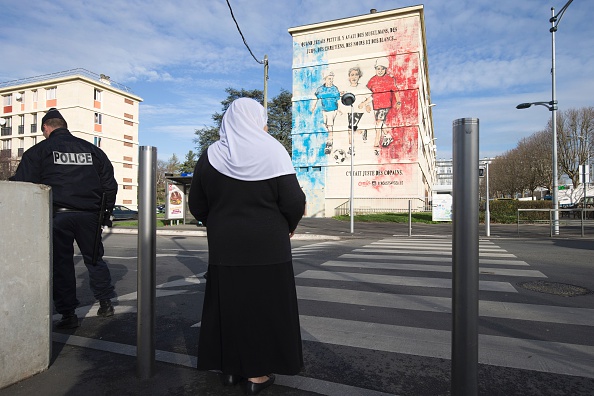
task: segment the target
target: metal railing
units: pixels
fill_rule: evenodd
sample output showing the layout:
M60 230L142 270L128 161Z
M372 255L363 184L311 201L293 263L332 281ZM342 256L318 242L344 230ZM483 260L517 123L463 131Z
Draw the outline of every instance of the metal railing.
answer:
M1 136L8 136L12 135L12 127L2 127L0 132Z
M561 235L561 230L569 231L579 228L582 237L584 237L586 226L594 225L594 208L574 208L570 209L556 209L559 214L558 227L559 225L559 235ZM549 236L553 238L555 226L553 218L553 213L555 209L517 209L517 234L520 235L520 224L538 224L547 225L549 229ZM567 213L567 217L563 217L563 213ZM579 214L579 218L575 217Z
M418 197L408 197L404 198L353 198L353 211L355 215L379 213L402 213L409 212L409 200L411 203L411 212L431 212L432 208L431 201L427 198L422 199ZM348 200L343 203L334 209L334 216L346 215L350 215L350 201Z

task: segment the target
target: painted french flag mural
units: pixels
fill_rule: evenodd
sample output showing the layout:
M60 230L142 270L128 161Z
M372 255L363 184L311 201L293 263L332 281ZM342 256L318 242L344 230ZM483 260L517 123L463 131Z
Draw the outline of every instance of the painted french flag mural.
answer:
M344 20L305 26L288 30L293 35L293 161L300 182L308 198L308 216L333 216L332 207L350 197L350 165L353 160L354 196L362 198L406 197L418 193L419 117L420 95L419 73L423 73L423 41L419 14L392 14L384 18L357 17ZM356 97L352 106L345 106L340 99L346 93L351 93Z

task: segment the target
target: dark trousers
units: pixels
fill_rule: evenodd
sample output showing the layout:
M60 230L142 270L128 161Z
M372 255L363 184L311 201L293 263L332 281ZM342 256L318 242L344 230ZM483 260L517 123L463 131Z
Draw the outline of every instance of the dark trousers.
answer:
M112 284L109 268L102 258L104 251L102 242L99 246L98 262L95 266L91 264L99 215L89 212L66 212L64 213L56 213L53 218L53 299L56 311L61 314L73 313L79 302L76 296L76 277L74 265L74 242L75 240L83 256L84 262L88 270L90 287L96 300L109 299L115 297L114 288Z

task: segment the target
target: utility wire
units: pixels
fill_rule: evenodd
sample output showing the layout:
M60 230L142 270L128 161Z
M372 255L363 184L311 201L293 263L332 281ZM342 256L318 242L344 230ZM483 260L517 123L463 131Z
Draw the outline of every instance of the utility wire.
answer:
M256 58L247 43L245 38L242 33L237 21L234 16L232 8L229 2L229 0L226 0L228 6L233 20L234 21L238 31L241 36L246 47L255 61L260 64L264 64L264 61L261 61Z

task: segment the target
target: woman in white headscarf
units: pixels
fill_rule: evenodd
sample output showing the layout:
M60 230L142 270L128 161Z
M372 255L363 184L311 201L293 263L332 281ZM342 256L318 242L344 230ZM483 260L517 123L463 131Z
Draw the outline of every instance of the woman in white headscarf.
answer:
M305 210L305 196L298 183L289 155L281 144L267 133L267 115L263 106L250 98L240 98L233 102L223 116L220 132L220 140L211 145L201 156L195 168L189 198L189 208L194 217L207 227L209 254L208 276L203 307L198 352L198 370L220 370L223 385L234 385L243 380L247 394L254 395L274 382L274 374L296 375L303 366L299 320L292 262L290 240Z

